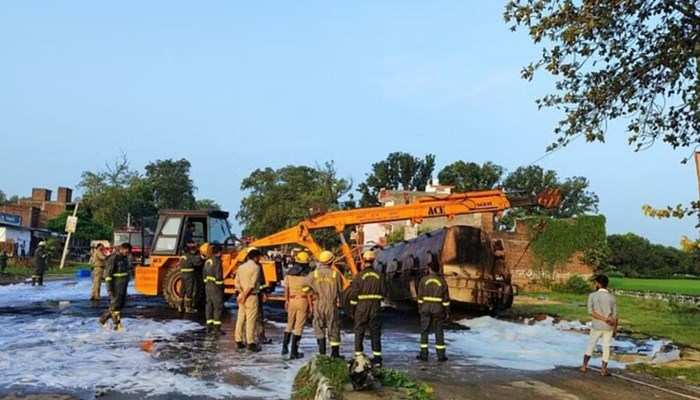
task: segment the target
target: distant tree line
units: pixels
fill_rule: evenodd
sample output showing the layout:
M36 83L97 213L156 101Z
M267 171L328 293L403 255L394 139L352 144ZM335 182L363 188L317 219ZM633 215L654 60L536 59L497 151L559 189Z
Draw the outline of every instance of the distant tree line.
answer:
M667 278L677 276L700 276L700 255L697 251L689 252L672 247L652 243L647 239L632 233L608 235L607 244L609 248L607 255L607 262L611 271L626 277Z

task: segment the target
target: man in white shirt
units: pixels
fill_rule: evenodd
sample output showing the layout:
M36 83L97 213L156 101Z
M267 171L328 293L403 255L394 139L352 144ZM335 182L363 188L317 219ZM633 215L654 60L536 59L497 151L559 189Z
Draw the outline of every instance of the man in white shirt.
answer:
M598 341L602 336L602 366L600 372L601 376L609 376L610 374L607 369L610 353L610 347L612 339L617 334L618 322L618 313L616 299L607 289L609 280L607 276L601 274L594 277L597 291L589 295L588 304L588 311L592 318L592 328L590 332L589 342L583 359L583 363L579 369L582 372L587 372L589 360Z

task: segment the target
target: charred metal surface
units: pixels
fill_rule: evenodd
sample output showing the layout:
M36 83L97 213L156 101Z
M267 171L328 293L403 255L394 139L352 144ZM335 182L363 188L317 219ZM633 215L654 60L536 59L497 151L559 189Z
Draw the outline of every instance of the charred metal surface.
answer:
M392 300L397 301L416 299L415 287L420 278L427 273L427 264L431 259L439 264L450 288L451 299L455 302L478 306L490 309L502 309L510 307L515 290L510 283L510 274L505 269L503 245L498 239L494 240L486 233L478 228L466 226L454 226L434 231L380 250L377 254L376 268L381 270L385 275L387 291Z

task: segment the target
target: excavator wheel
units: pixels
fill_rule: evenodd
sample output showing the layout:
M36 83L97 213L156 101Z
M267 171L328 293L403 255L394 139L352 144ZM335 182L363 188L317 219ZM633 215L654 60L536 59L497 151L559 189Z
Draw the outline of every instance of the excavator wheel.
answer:
M171 268L166 274L163 280L163 285L162 290L164 298L169 305L174 308L178 308L182 302L181 289L182 284L181 273L179 267Z

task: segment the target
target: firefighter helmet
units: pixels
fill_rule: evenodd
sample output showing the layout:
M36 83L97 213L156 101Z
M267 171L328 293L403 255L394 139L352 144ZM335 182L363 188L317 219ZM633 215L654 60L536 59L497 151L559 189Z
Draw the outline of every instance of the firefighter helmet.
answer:
M331 264L334 258L333 253L329 251L323 251L319 256L319 262L323 264Z
M309 256L307 252L302 251L298 253L297 253L295 257L295 262L301 264L308 264L309 262Z
M365 261L374 261L376 257L374 251L368 250L362 254L362 259Z

